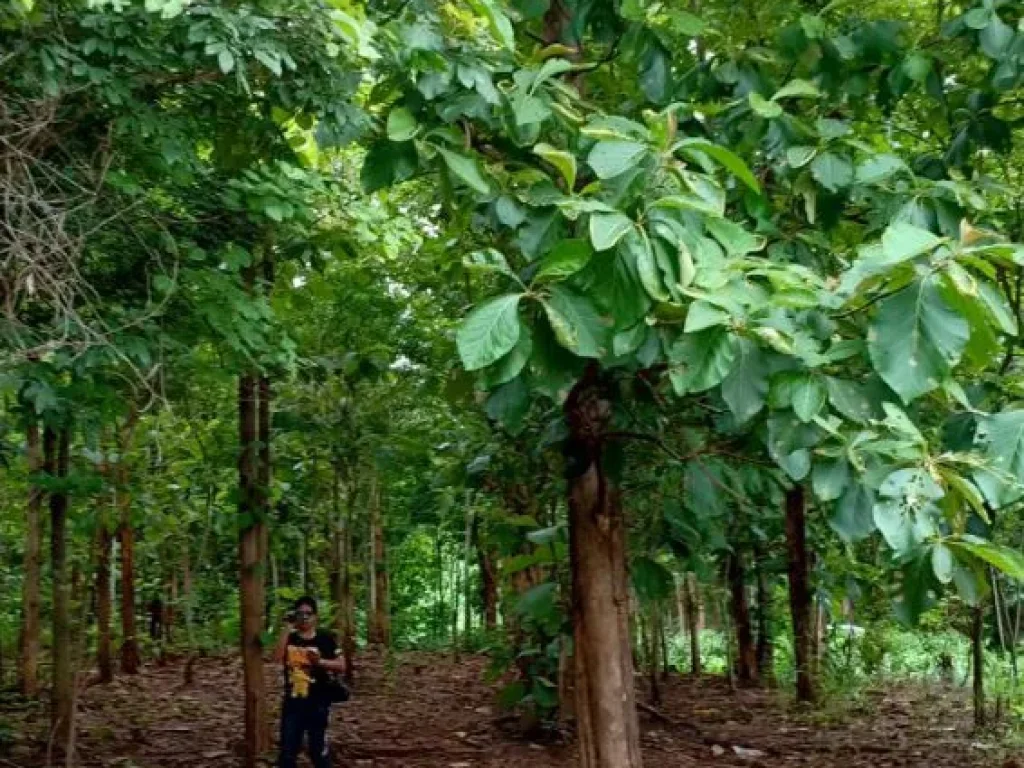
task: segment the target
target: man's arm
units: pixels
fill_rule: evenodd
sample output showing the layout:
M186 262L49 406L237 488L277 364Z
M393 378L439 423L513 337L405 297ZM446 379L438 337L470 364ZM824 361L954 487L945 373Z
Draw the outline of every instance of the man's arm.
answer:
M339 657L338 658L328 659L323 658L319 659L319 666L330 671L341 673L345 673L345 662L343 658Z
M345 662L343 658L339 656L337 643L332 635L330 640L330 644L325 648L324 654L318 656L316 662L320 667L329 671L341 673L345 673Z

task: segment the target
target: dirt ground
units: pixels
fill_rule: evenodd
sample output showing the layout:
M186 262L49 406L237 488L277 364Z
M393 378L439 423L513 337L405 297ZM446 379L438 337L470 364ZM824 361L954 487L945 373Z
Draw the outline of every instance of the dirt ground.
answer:
M873 694L839 713L832 708L794 712L780 694L758 690L730 691L724 680L676 678L666 683L662 706L640 715L646 768L737 767L889 768L916 766L935 768L1024 768L1024 757L971 732L969 703L962 692L901 688ZM362 658L353 700L334 710L331 735L336 765L356 768L568 768L574 765L573 747L567 738L532 741L517 734L518 724L495 709L493 689L481 680L486 660L474 657L456 664L441 655L405 654L385 663L375 658ZM109 687L88 687L81 696L77 742L79 765L85 768L201 768L239 765L241 669L234 657L203 658L195 667L195 684L182 687L182 662L147 666L141 676L120 678ZM14 733L14 743L0 741L0 767L41 768L47 764L44 710L5 700L0 705L0 717ZM268 665L268 678L278 690L279 670Z

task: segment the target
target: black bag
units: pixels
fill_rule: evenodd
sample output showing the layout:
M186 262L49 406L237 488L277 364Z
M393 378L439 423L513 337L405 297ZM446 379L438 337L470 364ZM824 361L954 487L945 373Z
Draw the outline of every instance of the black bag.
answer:
M325 691L328 701L333 704L347 702L351 696L348 688L338 674L330 674L327 678L325 686Z

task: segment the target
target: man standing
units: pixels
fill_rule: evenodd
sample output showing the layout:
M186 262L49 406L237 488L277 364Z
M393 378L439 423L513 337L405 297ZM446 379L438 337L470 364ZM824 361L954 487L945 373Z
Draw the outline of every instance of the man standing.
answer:
M279 768L295 768L304 735L308 734L308 753L315 768L330 768L329 748L326 737L331 701L328 689L329 673L344 671L344 660L338 658L338 646L332 634L317 628L317 603L312 597L304 596L297 600L275 650L274 660L284 665L285 693L281 716Z

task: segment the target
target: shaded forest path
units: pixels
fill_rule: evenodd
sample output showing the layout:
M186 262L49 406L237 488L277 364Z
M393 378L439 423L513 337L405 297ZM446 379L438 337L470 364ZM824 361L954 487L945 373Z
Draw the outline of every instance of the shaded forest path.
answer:
M970 734L970 705L961 693L898 689L872 695L840 723L820 712L793 715L778 695L758 690L730 691L722 679L673 679L664 686L663 719L642 713L643 748L646 768L809 766L816 768L887 768L918 766L936 768L1024 768L1023 761ZM493 690L481 680L486 661L476 656L455 665L448 656L415 653L394 656L389 663L370 657L361 658L354 700L335 710L331 731L336 764L356 768L569 768L574 765L572 745L534 743L513 734L516 725L495 710ZM183 662L147 666L139 677L120 677L110 687L90 687L81 698L78 743L82 768L201 768L236 765L241 744L241 666L235 656L202 658L195 666L195 684L182 688ZM36 743L17 743L0 765L37 768L46 764L39 750L44 745L40 710L24 710L25 731L38 734ZM278 670L268 665L268 679L278 688Z

